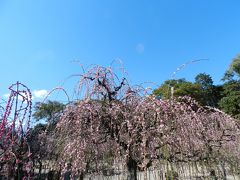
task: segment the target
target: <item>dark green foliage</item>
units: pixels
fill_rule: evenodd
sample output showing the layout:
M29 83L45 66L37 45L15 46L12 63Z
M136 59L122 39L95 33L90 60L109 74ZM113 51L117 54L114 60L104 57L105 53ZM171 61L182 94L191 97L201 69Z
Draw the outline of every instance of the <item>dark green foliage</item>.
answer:
M158 96L159 95L164 99L169 99L171 96L171 87L174 87L174 94L173 94L175 97L188 95L189 96L194 97L192 98L197 98L197 97L199 94L199 90L200 90L199 86L190 82L185 80L186 79L179 79L177 80L166 80L158 89L154 90L154 92L153 93Z
M235 57L227 70L224 75L223 80L232 80L234 76L237 76L239 79L240 75L240 56L239 54L236 58Z
M200 85L201 89L206 90L210 90L212 89L214 85L213 86L213 81L210 75L203 73L198 74L195 78L195 83Z
M154 90L153 94L164 99L169 99L171 96L171 86L172 88L173 86L174 90L173 96L175 97L184 96L189 96L193 98L199 102L200 104L208 106L217 107L220 99L222 90L221 86L217 86L213 85L213 81L210 75L204 73L200 73L195 77L195 81L194 83L187 81L184 79L172 80L168 80L163 83L158 89Z
M223 90L224 88L223 94L224 96L221 100L219 104L221 109L228 114L236 118L240 119L240 81L234 80L230 80L232 81L229 81L223 85Z
M222 90L221 86L217 86L213 85L213 81L210 75L203 73L199 73L195 78L195 84L199 85L200 88L198 97L200 98L195 100L199 101L202 105L212 106L213 107L217 107L218 105L218 103L221 98L221 94Z
M226 81L224 85L223 83L223 97L219 103L220 108L225 112L230 115L238 119L240 119L240 75L240 55L237 56L237 57L233 59L229 67L225 73L223 79L225 81Z
M47 101L47 103L37 102L34 107L35 111L33 115L34 118L38 121L44 119L48 122L52 121L53 123L59 117L59 113L60 113L64 110L65 106L65 105L57 101Z

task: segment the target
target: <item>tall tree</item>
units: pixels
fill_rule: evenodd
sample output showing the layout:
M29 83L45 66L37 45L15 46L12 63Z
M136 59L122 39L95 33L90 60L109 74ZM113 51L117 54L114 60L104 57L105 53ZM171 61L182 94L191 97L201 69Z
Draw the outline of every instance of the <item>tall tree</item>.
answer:
M199 84L201 87L201 89L208 89L206 90L211 89L213 88L213 81L210 75L209 75L205 73L199 73L195 78L195 83Z
M44 122L42 122L31 129L30 134L29 140L29 144L32 150L33 156L32 156L34 164L38 164L38 170L39 170L38 174L38 178L41 179L41 174L43 162L45 160L51 160L55 159L58 155L57 150L55 147L55 143L53 140L54 133L56 126L57 123L65 107L65 105L57 101L50 101L50 100L45 103L41 102L37 102L34 107L35 112L34 110L33 116L37 123L41 120L44 120L45 122L44 124L40 124Z
M240 81L238 80L233 80L226 82L223 86L224 92L223 90L223 95L224 97L220 100L219 104L221 109L225 112L234 117L240 119Z
M229 66L229 67L225 73L223 79L224 80L232 80L234 76L237 76L237 78L240 78L240 55L238 55L238 56L234 58Z
M232 61L224 75L223 79L225 82L223 85L223 97L219 103L221 109L230 115L236 118L240 119L240 55L237 55Z
M36 103L34 108L35 112L34 111L33 117L37 120L46 119L44 120L50 121L54 121L56 117L57 118L59 113L62 112L65 106L65 105L57 101L50 101L50 100L45 103L43 102L38 102Z
M65 105L64 104L57 101L50 101L50 100L45 103L43 102L37 102L34 107L35 112L33 114L34 119L37 121L41 120L45 120L48 124L48 130L50 130L50 131L54 129L56 124L59 119L59 118L65 107Z
M199 99L196 99L203 105L211 106L213 107L217 107L218 105L218 103L221 97L221 87L219 86L215 86L213 83L212 77L209 74L201 73L195 77L195 84L199 85L200 87L199 96L198 94Z

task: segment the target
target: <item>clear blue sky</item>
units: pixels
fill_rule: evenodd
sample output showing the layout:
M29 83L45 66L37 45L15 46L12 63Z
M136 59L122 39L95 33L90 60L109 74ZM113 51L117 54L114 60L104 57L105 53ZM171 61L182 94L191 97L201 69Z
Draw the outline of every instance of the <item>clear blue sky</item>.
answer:
M176 78L185 78L192 81L197 73L206 72L213 77L215 84L219 84L222 76L231 61L240 51L240 0L224 0L158 0L154 1L132 0L111 1L107 0L40 0L36 1L30 0L0 0L0 95L8 94L7 87L18 80L28 85L33 90L49 90L61 84L69 75L81 72L80 66L70 61L78 60L84 65L96 64L107 66L115 59L121 59L132 83L136 84L149 81L161 84L164 80L169 79L178 66L190 60L205 58L210 60L191 64L176 74ZM65 82L66 89L74 88L77 79Z

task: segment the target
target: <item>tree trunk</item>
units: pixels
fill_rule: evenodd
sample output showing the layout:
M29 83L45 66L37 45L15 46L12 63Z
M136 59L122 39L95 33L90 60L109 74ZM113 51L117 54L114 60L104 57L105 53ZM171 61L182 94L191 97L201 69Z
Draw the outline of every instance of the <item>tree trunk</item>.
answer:
M41 160L38 160L39 166L38 178L41 179L42 165L42 164Z
M60 168L57 172L56 176L56 180L60 180L61 176L61 173L62 169L60 165Z
M128 175L127 180L137 180L137 164L135 160L134 160L130 157L128 160L127 165L128 171Z
M18 180L22 180L24 176L23 168L23 164L21 163L19 163L17 167L17 175L16 179Z
M85 173L81 172L79 178L81 180L85 179L84 178L84 174Z

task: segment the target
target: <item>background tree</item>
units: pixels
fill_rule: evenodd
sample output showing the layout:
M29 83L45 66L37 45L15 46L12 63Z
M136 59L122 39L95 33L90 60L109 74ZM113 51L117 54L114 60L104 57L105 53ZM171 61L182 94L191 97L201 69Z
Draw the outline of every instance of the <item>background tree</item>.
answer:
M222 94L223 96L220 102L219 103L221 109L225 112L234 117L239 119L240 117L240 79L240 55L239 55L235 58L234 58L229 66L229 67L225 73L223 79L225 82L223 85L223 92Z
M47 148L46 148L48 144L45 139L44 136L47 126L46 124L37 124L35 127L30 130L29 134L28 142L31 148L33 164L34 164L34 167L39 167L37 168L38 170L38 178L41 179L41 175L43 163L42 163L45 159L46 161L47 154L48 156ZM38 166L37 165L38 163Z
M220 101L219 104L221 109L228 114L238 119L240 119L240 81L238 80L233 80L226 82L223 86L224 91L223 92L223 97Z
M195 84L199 85L200 87L200 89L198 97L199 98L195 99L203 105L205 105L213 107L218 107L218 103L221 97L222 89L221 91L221 86L215 86L211 77L209 74L201 73L195 77Z
M174 87L174 97L185 96L189 96L195 99L196 100L201 104L207 106L218 107L218 103L221 97L221 90L222 92L221 86L217 86L213 85L213 81L210 75L204 73L200 73L195 77L195 81L194 83L187 81L184 79L172 80L168 80L163 83L160 87L155 90L154 90L153 94L162 98L163 99L169 99L171 95L171 87Z
M234 58L229 66L229 67L225 73L223 79L224 80L232 80L234 77L235 75L238 79L240 76L240 55L239 55L235 58Z
M200 85L201 87L201 89L213 89L211 88L215 85L213 85L213 81L210 75L203 73L198 74L195 78L195 83Z
M59 113L62 112L65 106L65 105L57 101L50 101L50 100L45 103L43 102L38 102L36 103L34 108L35 112L34 112L33 116L37 121L43 119L47 120L48 122L50 121L54 121L58 116L59 118Z
M199 96L200 86L191 82L187 81L184 79L179 79L177 80L166 80L160 87L155 90L154 90L153 94L157 96L159 96L163 99L169 99L171 96L171 87L174 87L174 97L185 96L189 96L196 99L199 99Z
M48 131L52 131L55 127L58 120L65 107L65 105L64 104L57 101L50 101L50 100L45 103L43 102L37 102L34 107L34 111L33 116L36 121L43 120L45 120L48 124Z
M36 167L37 163L38 165L38 178L41 178L42 174L42 171L43 161L52 161L54 162L57 155L57 149L55 149L55 144L53 140L54 132L57 123L65 107L65 105L57 101L50 101L50 100L45 103L43 102L37 102L34 107L34 111L33 116L36 122L42 121L41 122L31 129L30 134L29 140L29 144L32 150L33 156L33 161Z

